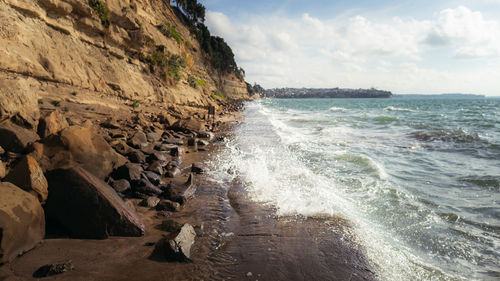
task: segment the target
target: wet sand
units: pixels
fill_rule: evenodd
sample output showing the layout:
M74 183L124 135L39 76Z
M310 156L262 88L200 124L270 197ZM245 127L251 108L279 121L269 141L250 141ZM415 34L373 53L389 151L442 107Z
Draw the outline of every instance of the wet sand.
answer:
M180 212L170 213L161 213L138 206L139 198L133 201L147 228L145 236L136 238L115 237L105 240L86 240L62 238L46 239L40 246L0 268L0 280L37 280L31 276L41 265L72 261L74 270L59 275L43 278L43 280L202 280L375 280L374 270L366 260L362 248L352 241L347 222L339 218L277 218L272 207L251 201L241 183L235 182L226 188L216 185L205 176L201 175L196 178L198 189L195 198L187 203ZM161 239L164 232L156 228L166 219L172 219L182 223L190 223L195 227L197 238L192 250L192 263L165 262L154 255L154 243ZM185 154L183 166L187 167L193 162L214 157L220 147L213 145L209 152L200 152Z

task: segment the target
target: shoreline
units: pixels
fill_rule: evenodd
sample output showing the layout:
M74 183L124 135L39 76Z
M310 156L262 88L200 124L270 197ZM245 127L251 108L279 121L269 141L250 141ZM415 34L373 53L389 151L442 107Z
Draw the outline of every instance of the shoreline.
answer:
M126 199L135 209L144 222L146 235L139 237L111 237L104 240L78 239L63 237L45 238L40 245L9 263L0 267L0 280L36 280L32 274L43 265L71 261L74 269L59 275L48 277L42 280L230 280L375 280L376 275L361 248L343 234L349 227L345 221L333 218L325 219L276 217L272 208L252 201L247 195L243 184L235 183L226 189L214 184L207 175L196 175L195 182L198 187L195 197L187 202L178 212L160 212L151 208L140 206L142 199L136 198ZM155 256L155 245L166 233L158 227L166 220L173 220L179 223L193 225L197 238L191 250L191 263L169 262ZM214 157L222 147L222 143L215 142L208 145L208 151L193 152L188 146L183 158L184 171L195 162L205 162ZM222 136L230 134L237 122L242 120L241 111L222 116ZM176 181L185 181L189 173L185 173ZM333 232L332 227L339 231Z

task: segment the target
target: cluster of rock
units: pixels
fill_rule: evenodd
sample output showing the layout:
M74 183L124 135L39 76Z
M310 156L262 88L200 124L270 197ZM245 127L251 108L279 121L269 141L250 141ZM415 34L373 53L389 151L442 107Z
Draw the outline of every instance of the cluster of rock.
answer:
M206 172L206 167L199 162L187 167L182 167L182 156L186 153L204 149L214 137L213 133L206 131L204 121L193 118L168 127L160 122L145 122L144 126L138 125L136 117L129 120L109 119L99 124L93 124L88 120L80 125L73 125L58 111L45 112L40 119L29 125L11 118L0 121L0 264L7 262L36 246L45 236L46 228L52 221L71 237L102 239L112 236L142 236L145 231L145 226L129 198L143 198L141 205L163 212L178 212L186 202L195 195L195 174ZM168 256L178 260L189 260L189 251L196 235L191 225L184 225L169 231L170 236L157 245ZM187 182L183 175L189 175Z

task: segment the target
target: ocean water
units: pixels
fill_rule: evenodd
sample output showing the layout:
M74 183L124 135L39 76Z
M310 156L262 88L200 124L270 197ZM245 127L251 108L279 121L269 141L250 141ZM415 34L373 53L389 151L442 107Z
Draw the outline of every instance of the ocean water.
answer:
M381 280L500 280L500 99L458 100L400 99L268 99L249 102L243 113L245 119L237 128L220 155L217 165L220 176L231 178L237 177L245 183L246 190L253 200L275 206L277 216L340 216L349 220L353 226L356 238L365 249Z

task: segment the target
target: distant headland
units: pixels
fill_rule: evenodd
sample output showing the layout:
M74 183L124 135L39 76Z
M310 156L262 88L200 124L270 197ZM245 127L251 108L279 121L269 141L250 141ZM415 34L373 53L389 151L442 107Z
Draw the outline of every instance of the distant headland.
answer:
M378 90L373 88L369 89L352 89L330 88L276 88L274 89L269 89L264 91L262 96L270 98L392 98L393 94L389 91Z
M470 99L485 98L485 96L483 95L472 94L452 93L446 93L442 94L428 94L430 95L424 94L396 94L392 97L397 98L420 98L437 99L441 99L445 98L450 99Z

